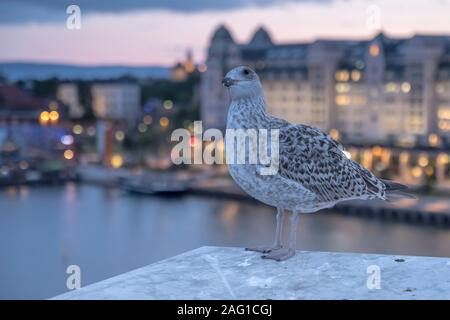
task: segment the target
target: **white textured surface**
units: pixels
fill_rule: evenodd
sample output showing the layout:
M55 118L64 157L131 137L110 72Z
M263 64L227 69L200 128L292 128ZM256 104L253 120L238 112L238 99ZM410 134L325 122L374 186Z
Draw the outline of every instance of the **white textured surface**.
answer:
M203 247L171 258L58 296L52 299L450 299L450 259L442 258L369 254L298 251L295 257L283 262L261 259L258 253L246 251L240 248L212 247ZM372 265L380 266L381 273L381 289L368 289L366 284L369 276L366 269ZM401 258L404 262L395 262Z

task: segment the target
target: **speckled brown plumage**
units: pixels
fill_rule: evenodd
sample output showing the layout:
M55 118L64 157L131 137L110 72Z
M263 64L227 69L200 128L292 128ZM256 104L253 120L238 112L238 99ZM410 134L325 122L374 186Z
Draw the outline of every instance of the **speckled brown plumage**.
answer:
M280 159L279 170L276 179L256 177L257 173L253 165L243 165L235 164L229 165L230 172L240 186L254 197L268 204L278 206L284 203L288 209L295 209L300 211L311 212L331 206L340 201L354 199L385 199L386 185L369 171L354 161L346 157L343 146L321 130L310 126L299 124L291 124L287 121L270 116L265 112L265 102L263 97L253 97L232 101L230 107L227 128L232 129L279 129L279 151ZM280 184L275 183L271 186L264 187L264 181L284 179L302 187L307 190L298 194L296 203L289 197L272 194L271 196L280 198L280 201L269 201L266 196L258 196L257 192L267 196L266 188L272 189ZM243 175L247 178L252 171L254 175L255 185L248 181L242 181ZM293 191L291 186L278 191L282 193Z
M227 129L268 129L277 129L279 141L278 147L279 161L276 172L270 175L261 175L262 169L267 169L268 165L264 165L260 162L242 164L227 160L229 173L239 186L250 195L260 201L277 208L277 224L273 246L261 246L246 249L264 253L263 258L281 261L293 256L296 251L297 220L299 212L309 213L330 207L341 201L355 199L378 199L385 200L386 196L405 189L402 185L378 179L369 171L347 157L342 146L321 130L303 124L291 124L284 120L273 117L266 113L262 87L257 74L248 67L242 66L229 71L222 83L229 88L231 99L227 122ZM282 237L283 221L286 209L292 210L289 247L282 246ZM227 152L237 148L245 152L245 159L250 158L247 154L247 144L242 141L225 139ZM269 148L271 154L275 151L276 145ZM254 146L248 150L255 150Z

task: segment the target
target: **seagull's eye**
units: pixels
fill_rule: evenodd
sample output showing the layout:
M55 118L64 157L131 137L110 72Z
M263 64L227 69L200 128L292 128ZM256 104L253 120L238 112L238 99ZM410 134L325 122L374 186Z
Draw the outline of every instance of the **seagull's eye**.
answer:
M243 74L245 75L249 75L250 74L250 70L248 69L243 69Z

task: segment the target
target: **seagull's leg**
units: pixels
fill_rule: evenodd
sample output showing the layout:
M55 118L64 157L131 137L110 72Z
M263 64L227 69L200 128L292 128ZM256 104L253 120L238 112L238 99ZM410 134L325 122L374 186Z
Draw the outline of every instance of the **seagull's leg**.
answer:
M285 211L281 208L277 208L277 214L276 218L277 222L275 235L274 244L271 246L262 246L245 248L245 250L266 253L279 249L282 247L281 243L282 237L282 233L284 221Z
M279 261L282 261L287 259L295 255L296 251L297 230L298 220L298 213L297 211L293 211L291 216L290 235L289 247L287 248L281 248L264 255L262 257L266 259L271 259Z
M277 208L277 214L276 218L277 222L274 243L272 247L274 249L278 249L282 247L282 233L284 221L285 213L284 209L280 208Z

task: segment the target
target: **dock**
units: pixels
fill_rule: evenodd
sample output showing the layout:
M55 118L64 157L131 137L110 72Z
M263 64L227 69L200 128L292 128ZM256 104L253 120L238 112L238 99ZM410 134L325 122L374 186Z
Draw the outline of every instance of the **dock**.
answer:
M261 300L274 299L392 299L403 300L426 299L450 299L450 258L407 256L397 256L375 254L299 251L296 256L286 261L278 262L261 258L259 253L247 251L241 248L217 247L202 247L174 257L57 296L53 298L57 300L126 299L253 299Z
M450 228L450 198L442 196L418 195L416 199L400 199L390 202L373 200L369 201L348 201L339 203L333 207L333 212L344 215L350 215L387 221L398 222L444 228ZM186 173L184 176L178 173L180 177L180 182L183 186L182 192L172 192L178 195L182 193L201 196L220 198L239 201L259 202L251 197L239 188L230 177L225 175L191 174ZM128 169L112 170L107 168L91 167L86 166L78 168L78 172L83 182L99 184L105 186L118 186L121 179L132 177L138 180L142 178L142 174L133 174ZM147 181L159 180L158 175L147 173ZM172 187L177 191L177 183ZM170 176L171 172L166 174Z

